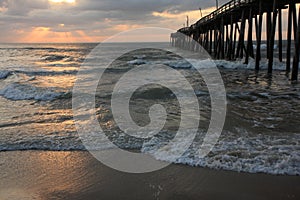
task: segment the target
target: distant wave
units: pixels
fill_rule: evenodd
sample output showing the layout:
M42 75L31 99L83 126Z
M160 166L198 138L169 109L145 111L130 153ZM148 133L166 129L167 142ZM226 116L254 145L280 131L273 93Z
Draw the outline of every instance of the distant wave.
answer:
M272 100L279 99L292 99L299 98L300 100L300 93L296 91L292 92L282 92L278 93L272 92L258 92L253 91L249 92L243 92L227 93L228 100L229 99L239 99L251 101L255 101L259 99L268 99Z
M14 50L18 49L25 50L51 50L49 51L53 50L53 51L58 49L54 48L42 47L21 47L17 48L19 47L15 47L11 48L13 47L9 47L7 48L0 48L0 49L5 50Z
M140 59L134 59L136 60L132 60L127 62L128 64L137 65L147 64L148 62L146 60Z
M52 51L59 50L57 48L45 47L24 47L19 49L30 50L45 50Z
M70 59L70 58L69 56L61 55L45 55L41 58L44 58L42 59L49 62L60 61L61 61L65 59Z
M19 70L15 70L14 73L27 74L25 75L34 76L49 76L54 75L52 76L57 75L74 75L78 73L78 71L76 70L72 70L56 71L45 71L47 70L41 71L27 71Z
M82 51L82 49L70 48L61 48L45 47L18 47L20 48L16 47L8 47L6 48L0 48L0 50L17 50L15 49L26 50L39 51L43 50L41 51L56 52L65 52Z
M126 62L129 64L135 65L150 64L163 64L172 68L177 69L190 69L194 68L199 69L203 69L212 67L212 63L213 64L218 67L226 69L255 69L255 60L250 58L248 64L245 64L243 60L237 61L216 60L208 59L203 60L195 59L182 59L166 60L154 61L150 61L144 58L138 58L140 59L136 59ZM273 65L273 69L276 70L281 71L285 71L286 69L286 64L283 62L279 62L275 61ZM264 59L266 60L262 60L260 64L260 68L264 70L269 68L268 67L268 60Z
M188 61L184 60L175 60L173 61L164 61L163 64L168 66L172 68L179 69L188 69L192 68L192 66Z

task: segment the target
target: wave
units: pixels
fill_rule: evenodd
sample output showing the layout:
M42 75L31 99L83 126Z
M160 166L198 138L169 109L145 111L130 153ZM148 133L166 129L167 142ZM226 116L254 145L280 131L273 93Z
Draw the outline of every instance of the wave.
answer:
M9 47L5 48L0 48L0 50L25 50L36 51L40 51L57 52L76 52L85 50L87 51L88 49L72 48L61 48L45 47Z
M150 64L163 64L172 68L177 69L193 69L191 68L200 69L205 69L213 67L217 67L227 69L247 69L254 70L255 68L255 60L250 58L248 64L245 64L244 60L233 61L219 60L206 59L202 60L196 59L186 59L170 60L150 61L143 58L144 59L138 58L140 59L136 59L126 62L129 64L135 65ZM284 62L274 61L273 65L273 69L276 70L281 71L285 71L286 69L286 65ZM265 59L260 61L260 67L263 71L264 70L268 69L268 61L269 60Z
M19 49L30 50L45 50L52 51L59 50L57 48L45 47L24 47Z
M149 63L148 62L142 59L137 59L129 61L126 63L133 65L141 65Z
M7 48L0 48L0 49L5 50L14 50L18 49L25 50L45 50L54 51L59 49L47 47L21 47L17 48L19 47L15 47L11 48L13 47L9 47Z
M177 60L167 60L151 61L144 59L146 58L141 56L138 58L127 62L127 64L135 65L152 64L162 64L170 67L176 69L188 69L192 68L193 65L191 65L196 63L194 62L197 61L196 65L193 66L195 67L199 67L199 64L203 65L206 61L198 62L200 60L194 60L190 59L184 60L185 59ZM192 64L190 62L191 60Z
M194 68L198 69L202 69L209 68L215 66L226 69L245 69L254 70L255 68L255 60L250 58L248 64L245 64L244 60L233 61L219 60L214 60L208 59L204 60L192 59L187 59L186 61L191 64ZM273 69L276 70L281 71L285 71L286 69L286 64L282 62L280 62L274 61L273 65ZM184 62L172 61L175 63L175 67L178 68L191 68ZM268 69L268 60L264 59L265 60L261 60L260 67L263 71L264 70Z
M59 98L60 98L67 94L63 92L57 92L51 89L45 88L36 87L31 85L15 83L13 83L3 88L5 89L0 90L0 95L6 98L6 99L15 100L31 100L46 101L50 101Z
M227 93L227 97L230 99L238 99L251 101L255 101L259 99L268 99L272 100L279 99L292 99L299 98L300 100L300 93L296 91L294 92L257 92L251 91L249 92L233 92Z
M44 61L50 62L61 61L65 59L70 59L70 58L69 56L61 55L45 55L42 57Z
M176 60L174 61L164 61L163 64L168 66L172 68L179 69L188 69L192 68L191 62L190 64L188 61L184 60Z
M189 150L174 162L178 164L184 164L197 167L205 167L213 169L252 173L264 173L278 175L300 175L300 149L299 144L300 134L296 134L291 136L269 136L265 135L236 137L232 134L227 132L225 137L221 138L209 155L201 159L197 152L198 147L201 146L198 142L194 142ZM158 160L169 162L173 160L174 156L170 151L164 149L158 150L157 140L152 140L149 142L144 144L142 151L153 156ZM185 138L181 137L178 142L185 142Z
M167 137L157 136L143 143L136 140L128 140L122 136L110 139L122 149L132 150L137 149L144 153L152 156L158 160L197 167L205 167L220 170L227 170L239 172L256 173L263 173L277 175L300 175L300 148L299 144L300 138L300 134L295 134L284 136L257 135L255 136L240 134L244 136L238 136L226 131L221 137L219 141L214 148L206 157L202 158L199 156L197 151L201 145L201 141L196 140L184 154L174 162L174 152L176 155L176 149L170 151L161 147L168 143ZM14 142L0 144L0 151L35 150L66 151L86 151L85 147L77 136L51 136L41 136L41 138L28 140L28 138L20 139ZM115 148L111 143L107 144L98 138L90 138L91 142L90 150L105 150ZM178 137L179 147L181 143L185 143L186 137L183 133L182 137ZM189 134L187 130L186 134Z
M5 71L0 71L0 79L5 79L13 73L11 71L3 70Z
M267 44L261 44L260 48L262 49L260 50L267 50L268 47ZM253 45L253 49L256 50L257 49L257 45ZM275 43L274 48L275 51L278 47Z
M78 71L76 70L71 70L55 71L26 71L20 70L16 70L12 73L26 74L24 75L35 76L47 76L64 75L74 75L78 73Z
M255 60L250 58L248 64L245 64L245 62L243 60L237 61L216 60L214 61L218 67L221 67L227 69L245 69L254 70L255 68ZM286 69L286 63L277 61L274 61L273 65L273 69L276 70L281 71L285 71ZM268 68L268 61L267 59L263 59L260 63L260 69L265 70L269 69Z
M78 70L73 68L69 70L54 71L55 70L38 69L31 67L33 68L21 68L20 66L18 70L17 66L15 69L11 70L0 70L0 80L3 79L5 79L14 74L23 74L29 76L47 76L66 75L76 75L78 72ZM68 65L60 65L66 68L70 66ZM49 66L57 66L55 65L46 65ZM58 66L60 66L59 64ZM76 67L78 67L77 65Z

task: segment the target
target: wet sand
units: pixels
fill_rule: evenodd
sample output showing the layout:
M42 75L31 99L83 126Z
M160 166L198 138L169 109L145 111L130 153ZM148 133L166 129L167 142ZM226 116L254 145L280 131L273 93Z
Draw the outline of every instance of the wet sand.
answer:
M181 199L187 200L188 199L226 199L230 200L239 199L254 199L258 200L262 199L300 199L300 176L275 176L263 174L250 174L190 167L182 165L171 165L166 168L156 172L145 174L128 174L116 171L105 166L95 159L87 152L80 151L64 152L38 151L16 151L12 152L0 152L0 200L13 199L35 199L39 200L58 199L92 200L97 199L105 200L116 199L130 200L139 199L168 199L172 200Z

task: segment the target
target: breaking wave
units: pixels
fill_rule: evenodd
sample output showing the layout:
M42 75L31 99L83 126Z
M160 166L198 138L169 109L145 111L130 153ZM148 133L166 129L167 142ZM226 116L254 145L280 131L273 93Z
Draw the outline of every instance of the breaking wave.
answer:
M46 101L50 101L60 97L66 94L66 93L61 92L57 92L51 89L41 88L26 84L13 83L5 87L4 89L0 90L0 95L6 98L6 99L15 100L31 100Z

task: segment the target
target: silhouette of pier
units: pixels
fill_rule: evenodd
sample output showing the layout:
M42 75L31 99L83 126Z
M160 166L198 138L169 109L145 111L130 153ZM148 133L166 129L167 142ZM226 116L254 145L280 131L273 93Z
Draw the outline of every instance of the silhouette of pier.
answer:
M210 14L202 18L193 25L179 29L176 33L171 34L171 42L173 46L189 50L199 51L196 42L199 44L216 59L225 59L229 60L244 59L247 65L250 57L255 59L255 70L259 71L261 59L263 58L261 46L262 42L263 27L265 22L267 43L267 52L265 56L268 60L268 73L272 74L275 52L278 58L281 63L285 58L286 66L286 70L288 74L291 72L291 80L296 82L298 78L299 60L299 55L300 51L299 47L300 37L300 10L297 18L296 5L300 0L232 0ZM286 33L286 48L283 47L283 34ZM288 22L287 31L283 31L283 22ZM287 10L287 20L283 19L283 10ZM275 42L277 42L278 47L274 53ZM253 35L256 35L256 40L253 40ZM263 20L265 14L267 20ZM277 34L277 40L275 40Z

